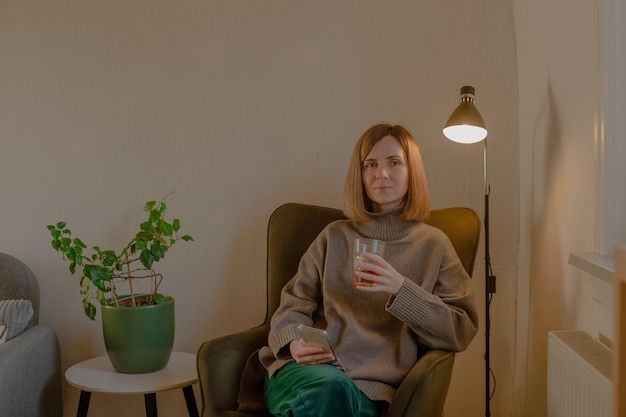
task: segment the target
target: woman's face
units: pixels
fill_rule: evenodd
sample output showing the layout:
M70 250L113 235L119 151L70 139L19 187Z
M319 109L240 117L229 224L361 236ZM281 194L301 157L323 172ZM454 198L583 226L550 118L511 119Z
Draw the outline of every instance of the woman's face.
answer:
M362 179L366 193L372 202L372 208L374 212L383 212L400 206L403 202L408 190L408 168L406 155L398 140L391 136L386 136L377 142L372 149L363 162L362 173Z

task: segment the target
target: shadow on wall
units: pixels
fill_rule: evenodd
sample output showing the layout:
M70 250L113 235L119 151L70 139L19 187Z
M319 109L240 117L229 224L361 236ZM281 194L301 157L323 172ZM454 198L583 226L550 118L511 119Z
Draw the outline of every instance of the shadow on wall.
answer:
M526 390L526 396L534 400L527 403L526 415L545 415L547 408L547 331L561 329L563 320L563 303L559 294L563 294L563 271L561 266L562 250L560 243L560 227L559 218L563 212L564 199L563 174L563 153L560 121L553 94L551 83L548 82L546 99L539 113L533 136L533 178L532 185L533 211L532 250L530 284L530 306Z

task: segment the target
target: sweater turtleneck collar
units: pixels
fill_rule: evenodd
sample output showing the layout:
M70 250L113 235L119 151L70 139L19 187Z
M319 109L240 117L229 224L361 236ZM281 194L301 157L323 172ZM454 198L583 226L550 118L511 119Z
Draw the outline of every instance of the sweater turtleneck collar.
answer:
M400 239L407 235L419 222L415 221L408 221L403 219L402 216L404 205L402 205L389 211L380 213L368 212L372 220L366 223L353 222L355 228L363 237L379 239L385 241L391 241Z

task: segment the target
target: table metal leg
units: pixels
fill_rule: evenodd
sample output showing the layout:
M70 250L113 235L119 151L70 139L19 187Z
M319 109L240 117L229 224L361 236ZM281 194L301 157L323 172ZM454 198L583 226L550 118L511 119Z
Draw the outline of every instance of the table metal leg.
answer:
M81 390L79 402L77 410L77 417L87 417L91 393L91 392Z
M183 391L188 411L190 417L199 417L197 406L193 389L191 385L183 387Z
M189 417L199 417L199 414L192 386L191 385L182 387ZM158 417L157 406L156 393L148 393L144 395L146 417ZM90 402L91 392L81 390L77 413L77 417L87 417Z
M157 408L156 393L146 393L148 394L144 394L144 395L146 414L147 417L158 417Z

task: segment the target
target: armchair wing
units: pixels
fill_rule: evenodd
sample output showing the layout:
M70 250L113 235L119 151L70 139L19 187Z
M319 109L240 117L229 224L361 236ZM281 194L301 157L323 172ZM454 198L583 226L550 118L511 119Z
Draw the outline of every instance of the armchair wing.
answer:
M438 417L443 415L442 413L451 378L455 355L453 352L438 350L428 350L416 363L407 375L398 389L387 413L387 417L399 417L403 416L420 417Z
M244 376L244 370L248 361L254 359L259 348L266 344L269 331L269 325L263 325L255 328L224 336L204 342L198 352L197 357L199 384L202 402L202 417L218 417L271 416L265 409L262 396L264 370L259 363L256 367L250 366ZM240 392L249 388L249 392L245 400L240 398Z

